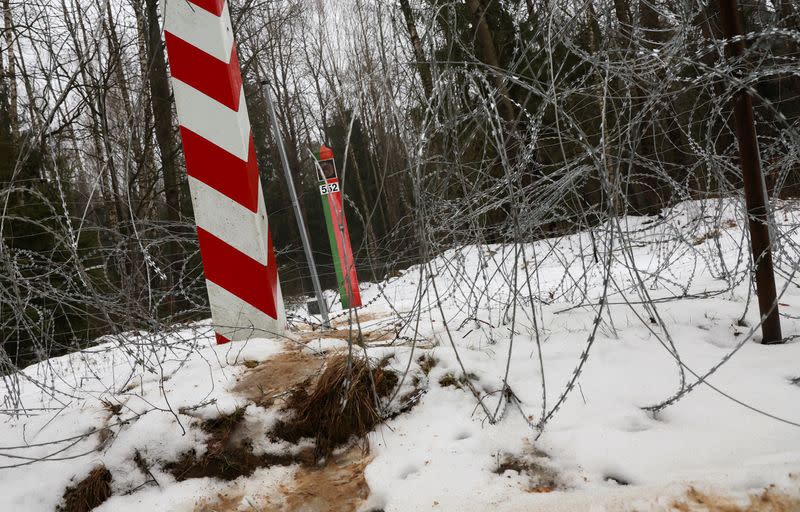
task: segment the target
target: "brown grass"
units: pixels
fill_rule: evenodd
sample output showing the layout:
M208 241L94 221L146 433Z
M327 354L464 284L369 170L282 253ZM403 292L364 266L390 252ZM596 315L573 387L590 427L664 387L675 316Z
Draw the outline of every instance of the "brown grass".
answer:
M682 512L693 512L698 511L709 512L800 512L800 499L779 492L771 485L761 493L749 495L749 502L745 505L739 505L725 497L701 492L692 486L686 493L686 499L672 503L672 509Z
M370 313L358 313L358 321L363 324L370 321L387 318L391 316L391 313L381 312L374 312ZM349 325L351 319L350 319L349 315L345 315L343 318L333 321L332 324L335 327L340 326L344 326ZM356 316L354 313L352 320L355 325Z
M467 384L468 381L473 381L478 380L478 376L471 372L469 372L458 377L456 377L453 373L449 372L442 376L439 381L439 385L443 387L453 387L457 389L463 389L463 386Z
M319 374L323 360L295 351L284 353L262 363L245 374L234 388L262 406L271 406L279 395L286 397L285 409L290 412L290 418L277 424L271 435L294 443L303 438L313 438L316 442L313 454L310 450L299 455L254 455L251 441L238 434L244 415L243 408L203 423L201 427L208 434L207 449L201 456L193 450L183 454L179 460L169 463L164 468L180 481L192 478L212 477L229 481L242 476L250 476L257 468L298 463L309 465L315 461L330 456L335 448L346 443L354 436L362 438L382 420L375 403L375 393L379 397L388 396L396 386L398 378L395 373L385 368L389 360L384 360L373 368L363 358L353 358L350 364L346 355L337 353L326 360L323 373Z
M693 241L693 245L700 245L709 240L717 239L722 235L720 229L715 229L710 231L700 236L696 237ZM737 222L733 220L729 219L724 223L724 227L729 228L733 228L737 226Z
M57 512L88 512L99 506L107 500L111 495L111 486L112 476L110 472L106 467L101 465L93 469L88 476L79 482L74 486L67 488L63 496L63 503L57 506Z
M438 364L438 360L432 356L428 354L423 354L417 360L419 364L420 368L424 375L428 375L432 369Z
M717 229L715 229L695 238L693 241L693 245L700 245L709 240L717 239L721 236L721 232Z
M359 345L370 343L384 342L393 340L395 337L395 332L389 328L370 330L362 329L360 336L358 330L355 326L351 332L349 328L312 331L305 331L298 334L298 342L305 343L320 339L337 339L345 341L352 340L354 344Z
M388 396L397 384L398 379L395 373L385 368L387 360L372 367L371 363L361 357L353 357L349 362L346 354L338 354L328 358L324 371L315 382L296 388L287 399L287 409L294 412L289 420L279 423L274 432L277 437L292 442L305 438L312 438L316 440L315 457L319 459L329 456L335 448L347 442L354 436L363 437L381 421L381 416L376 404L376 398ZM311 393L306 390L313 385Z
M120 403L113 403L108 400L102 399L101 403L104 408L109 414L109 418L114 417L112 416L117 416L121 413L123 405Z
M234 391L248 398L258 405L265 407L270 407L276 399L319 373L324 364L324 359L312 356L299 351L288 351L280 354L259 364L243 374L234 387Z

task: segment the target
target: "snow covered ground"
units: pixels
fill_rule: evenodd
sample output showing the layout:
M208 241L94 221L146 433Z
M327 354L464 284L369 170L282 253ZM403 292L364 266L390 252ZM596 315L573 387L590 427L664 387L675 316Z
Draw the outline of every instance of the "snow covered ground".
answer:
M748 251L741 213L731 202L682 203L662 218L624 218L619 225L522 246L471 246L452 250L383 283L365 285L361 293L368 306L358 312L371 358L385 358L402 379L397 397L415 396L414 404L369 435L370 454L347 454L333 474L295 464L274 464L229 482L208 477L177 481L165 467L193 449L197 455L211 448L201 422L245 408L241 430L258 454L298 453L299 448L268 435L285 413L252 403L237 385L262 362L298 349L310 359L346 346L347 316L338 317L338 332L315 331L301 322L283 338L259 338L216 347L208 323L192 325L165 336L138 334L30 367L16 379L5 377L0 435L0 511L48 511L56 509L65 491L102 463L111 471L113 495L97 511L303 510L466 511L800 510L800 343L760 346L757 307L747 288ZM776 255L784 337L800 335L800 290L797 269L800 215L789 203L776 215L782 249ZM344 501L330 489L356 489L361 479L369 486L367 499ZM660 410L648 410L687 388L692 390ZM704 384L696 381L725 360Z

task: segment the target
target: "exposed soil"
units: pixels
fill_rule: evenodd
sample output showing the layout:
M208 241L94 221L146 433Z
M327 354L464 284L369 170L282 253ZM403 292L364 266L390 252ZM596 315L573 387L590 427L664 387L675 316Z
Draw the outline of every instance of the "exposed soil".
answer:
M111 495L111 486L112 476L108 469L104 466L98 466L91 471L89 475L75 485L67 488L63 496L63 503L57 506L57 512L88 512L104 503Z
M177 481L183 481L188 479L209 477L229 481L234 480L239 477L252 475L256 469L274 466L288 466L299 462L299 458L289 455L255 455L251 446L244 444L236 446L230 446L198 457L194 450L186 453L177 461L166 464L165 469L173 475Z
M800 512L800 498L792 497L778 491L772 486L765 489L762 493L749 495L749 503L741 505L726 497L704 493L692 487L686 493L685 499L673 502L671 509L682 512Z
M248 398L258 405L265 407L269 407L273 405L276 399L288 396L289 391L319 374L325 362L323 358L314 356L295 350L281 353L272 358L262 362L243 374L234 387L234 391Z
M369 489L364 474L364 470L371 460L370 456L359 448L354 446L331 457L324 466L307 465L299 466L290 480L275 489L265 490L270 494L246 496L237 485L211 498L202 499L194 508L194 512L239 512L243 510L255 510L259 512L355 512L369 496Z
M204 498L194 507L194 512L237 512L240 508L239 506L244 498L244 494L234 493L226 493L218 493L215 498ZM262 507L260 510L264 510Z
M296 473L291 487L283 489L287 504L287 512L355 512L369 496L369 488L364 475L364 470L371 461L371 457L358 447L353 447L343 453L332 457L324 467L301 467Z
M547 455L541 451L528 444L521 455L505 454L499 460L498 466L495 470L495 473L502 476L508 471L515 471L529 478L526 491L533 493L548 493L564 487L559 484L559 480L557 472L549 466Z
M236 435L244 415L244 409L238 409L231 414L203 422L202 427L209 435L206 452L199 456L194 449L185 453L176 461L167 464L163 467L179 481L195 478L211 477L230 481L242 476L251 476L256 469L278 465L286 466L301 462L310 462L310 455L303 454L299 456L266 454L262 455L255 455L250 441Z

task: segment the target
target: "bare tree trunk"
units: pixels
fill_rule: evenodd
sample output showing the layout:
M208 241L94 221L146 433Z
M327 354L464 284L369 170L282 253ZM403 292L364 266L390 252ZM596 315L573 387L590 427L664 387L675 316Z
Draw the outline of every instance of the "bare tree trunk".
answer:
M177 168L175 160L176 148L173 131L170 93L164 49L162 44L161 31L158 16L159 0L146 0L146 21L149 63L149 72L148 79L152 110L154 119L156 140L160 153L166 203L166 220L177 223L180 219L181 209ZM169 286L173 286L179 278L175 263L180 257L178 243L170 242L165 247L165 256L169 266L167 273ZM174 313L177 308L174 295L170 295L169 304L170 313Z
M142 152L141 168L137 170L137 178L141 199L140 209L137 213L143 214L151 210L150 206L154 200L154 191L159 181L153 138L154 123L152 113L151 98L148 89L141 90L141 116L143 125L141 130ZM137 44L139 69L143 83L148 82L147 78L149 69L148 61L147 36L147 21L140 2L131 2L137 22Z
M0 154L6 159L10 160L10 156L6 155L4 144L7 139L10 139L11 128L10 127L10 117L8 101L8 95L7 80L2 52L0 52ZM0 162L0 169L2 169L5 162ZM6 178L0 174L0 181Z
M121 45L112 14L110 2L105 4L107 18L104 24L109 47L110 59L116 80L116 84L122 99L124 114L124 126L128 129L129 137L129 144L126 144L123 164L125 169L124 176L131 176L124 185L127 189L134 210L138 210L139 204L139 194L135 178L141 170L144 156L138 128L135 121L131 98L123 62ZM134 161L135 167L129 164ZM98 0L98 8L102 8ZM137 172L132 172L133 168Z
M28 98L34 98L34 88L32 82L31 75L28 73L24 57L18 60L18 62L21 73L20 76L24 86ZM35 110L35 105L33 101L27 101L27 109L29 117L28 122L32 132L38 132L39 128L39 119ZM19 41L19 39L16 43L21 55L22 53Z
M590 49L596 52L599 50L602 39L603 38L596 11L594 7L594 0L590 0L588 4L587 16L590 27L590 34L591 38L590 43Z
M534 14L535 10L535 8L532 0L526 0L526 5L528 13L528 20L531 20Z
M409 0L400 0L400 7L404 17L411 42L416 61L416 65L422 82L423 89L427 100L432 97L433 88L431 72L430 66L425 57L422 45L417 30Z
M500 67L494 42L491 31L486 21L484 14L484 9L479 0L464 0L467 8L473 20L479 49L479 57L483 63L493 69L491 73L493 78L494 83L500 96L500 114L504 121L510 124L514 123L515 117L515 110L513 105L510 100L509 91L502 76L497 72Z
M162 44L161 31L158 19L158 0L146 0L146 14L148 42L149 70L148 78L152 109L155 122L155 129L156 141L160 151L166 203L166 218L170 221L178 221L180 217L179 185L176 164L175 165L176 145L173 131L170 93L164 49Z
M109 178L106 171L114 163L109 163L113 155L107 153L100 135L101 129L98 95L96 91L94 101L86 99L91 116L91 123L89 127L99 175L101 194L106 204L113 204L115 208L107 208L102 211L108 215L108 224L118 229L120 219L116 205L115 195L109 184ZM72 19L71 14L79 11L74 0L71 5L72 11L67 7L66 0L61 1L64 20L76 51L80 55L87 53L84 57L87 62L86 66L81 66L80 70L82 82L99 90L99 85L93 75L93 67L88 56L88 49L84 47L79 36L82 35L84 41L89 41L80 16L77 17L77 23ZM26 80L26 87L31 88L30 82Z
M624 38L631 35L631 21L630 8L627 0L614 0L614 5L616 16L620 25L619 34Z
M19 133L19 122L17 106L17 99L18 97L16 79L16 60L14 50L14 29L10 4L10 0L3 0L4 27L5 39L5 43L7 47L7 65L5 71L5 75L8 84L7 89L9 109L9 119L12 136L15 140Z

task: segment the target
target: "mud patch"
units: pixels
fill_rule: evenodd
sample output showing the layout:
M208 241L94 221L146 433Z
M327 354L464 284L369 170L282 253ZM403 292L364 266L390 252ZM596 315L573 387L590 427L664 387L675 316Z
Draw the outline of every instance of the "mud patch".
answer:
M795 512L800 511L800 498L789 496L776 490L774 486L770 486L761 493L749 495L749 502L743 505L723 496L702 492L692 487L687 491L685 499L671 503L672 510L683 512Z
M244 476L251 476L256 469L278 465L286 466L301 462L307 462L311 459L310 455L302 454L298 456L288 454L276 455L272 454L254 455L251 440L240 438L237 434L244 416L244 409L240 408L228 415L223 415L203 423L201 427L209 436L205 453L199 456L195 450L184 453L177 461L166 464L164 468L180 482L188 479L210 477L228 481Z

